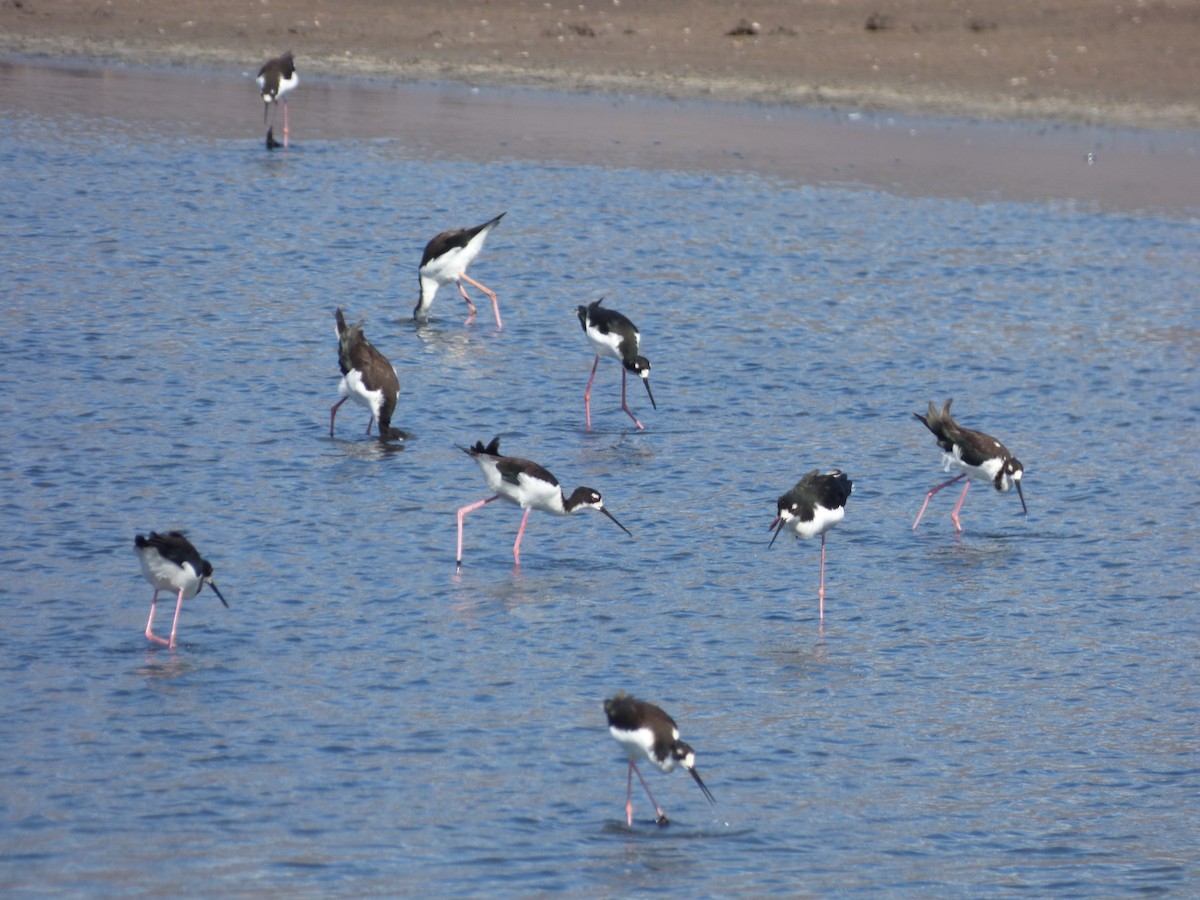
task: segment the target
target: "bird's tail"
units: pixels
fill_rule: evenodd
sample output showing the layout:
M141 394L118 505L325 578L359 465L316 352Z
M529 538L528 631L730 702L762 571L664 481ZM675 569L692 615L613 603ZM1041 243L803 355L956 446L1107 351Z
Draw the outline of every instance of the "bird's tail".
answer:
M956 424L950 414L950 407L954 398L949 398L939 412L931 401L928 405L928 410L924 415L914 412L913 416L923 423L934 435L940 439L944 438L949 430L957 428Z
M480 454L495 456L499 456L499 436L495 436L487 446L485 447L482 441L477 441L474 446L468 448L461 445L455 445L464 452L473 457Z

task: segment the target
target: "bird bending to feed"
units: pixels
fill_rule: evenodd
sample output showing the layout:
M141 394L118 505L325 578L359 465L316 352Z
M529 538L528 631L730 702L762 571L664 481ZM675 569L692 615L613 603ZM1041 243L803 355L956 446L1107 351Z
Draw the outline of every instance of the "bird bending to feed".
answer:
M944 454L944 470L958 469L961 473L930 490L912 527L916 530L933 495L942 489L964 478L967 482L951 515L956 530L962 532L959 515L972 480L992 483L997 491L1008 492L1015 484L1025 516L1027 511L1020 482L1023 474L1023 466L1000 441L986 434L961 427L953 419L950 413L952 398L947 400L939 413L930 401L927 414L913 413L932 432Z
M148 538L140 534L135 536L135 549L139 557L144 577L154 588L151 610L145 633L146 639L173 649L176 644L176 634L183 600L195 597L205 584L209 585L227 609L229 605L212 579L213 569L210 563L201 557L193 545L179 531L171 531L161 535L152 531ZM163 590L178 591L177 603L169 641L152 633L158 593Z
M600 492L588 487L579 487L567 498L556 478L547 470L536 463L520 458L503 456L499 452L498 435L485 447L481 441L469 448L456 445L478 463L493 496L459 509L457 515L458 528L457 565L461 569L464 518L467 514L498 499L503 499L525 510L513 548L514 563L520 565L519 547L530 512L535 509L559 515L569 515L588 509L597 510L611 520L628 535L633 536L605 507Z
M339 365L343 376L339 385L340 398L332 407L330 413L330 437L334 437L334 426L337 410L349 397L372 412L366 431L370 435L372 423L378 420L380 439L403 438L404 432L391 428L391 420L397 402L399 385L396 373L389 360L372 345L363 332L363 322L347 327L341 308L335 310L336 332L339 342Z
M661 826L670 824L664 812L654 799L645 780L636 764L639 759L649 760L664 773L671 773L678 765L687 770L700 788L711 805L715 805L715 799L695 769L695 754L693 748L679 739L679 732L675 721L658 706L619 692L612 698L604 701L604 710L608 720L610 733L625 751L628 757L627 796L626 811L627 825L632 827L632 776L636 773L656 812L656 823Z
M592 370L584 395L586 424L590 429L590 394L599 361L603 357L616 358L622 365L622 408L634 422L638 429L644 429L643 425L628 407L626 399L626 373L632 373L642 378L653 407L657 409L648 380L651 369L650 361L639 354L640 335L636 327L626 316L612 309L602 308L602 298L589 305L577 307L577 314L581 325L596 354Z
M256 77L256 82L264 103L264 125L267 120L267 110L271 109L271 121L266 138L266 147L270 150L280 146L273 136L273 128L275 117L275 109L281 101L284 109L283 148L287 148L289 135L287 102L286 95L299 84L292 53L288 51L281 56L268 61L260 68Z
M413 314L414 321L423 322L428 319L428 311L439 287L456 284L470 311L466 324L471 323L477 311L461 282L467 281L489 296L493 304L497 328L502 327L496 294L490 289L466 274L466 269L479 254L489 234L506 213L502 213L477 227L445 231L437 235L426 245L419 269L420 297Z
M777 499L777 515L771 524L774 534L769 544L770 548L784 527L789 527L798 539L821 535L821 569L819 593L819 618L823 620L825 558L825 533L844 519L846 504L852 492L853 483L841 470L835 469L823 474L815 469L802 477L792 489Z

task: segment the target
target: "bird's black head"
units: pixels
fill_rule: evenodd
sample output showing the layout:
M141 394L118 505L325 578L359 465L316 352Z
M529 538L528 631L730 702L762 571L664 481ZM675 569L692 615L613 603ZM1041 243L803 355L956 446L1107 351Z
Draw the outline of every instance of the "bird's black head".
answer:
M1022 463L1014 457L1008 457L1004 462L994 481L995 488L1000 491L1007 491L1015 484L1022 505L1023 513L1027 515L1027 507L1023 497L1023 492L1021 486L1021 481L1024 471Z
M200 563L200 572L202 584L208 584L221 601L226 608L229 608L229 604L213 580L214 571L210 562L201 558Z
M688 771L711 805L715 805L715 799L710 791L701 778L695 767L695 753L689 745L677 739L671 750L671 756L678 764Z
M581 486L574 491L564 504L567 513L571 514L586 509L596 510L612 521L628 535L632 536L626 527L604 506L602 496L598 490Z
M694 768L695 762L695 754L693 748L686 743L677 739L671 749L671 755L679 764L688 769Z
M796 516L799 510L799 500L795 497L794 493L789 491L777 499L777 515L771 524L773 535L767 547L772 546L785 526Z
M643 381L653 408L657 408L648 380L651 369L650 361L645 356L637 356L630 362L626 362L625 367L628 371L638 375Z
M1024 471L1022 463L1014 457L1009 456L1004 460L994 480L994 487L999 491L1006 492L1011 489L1014 483L1019 483Z
M626 364L627 371L637 375L643 379L648 379L651 371L651 363L645 356L636 356L632 361Z

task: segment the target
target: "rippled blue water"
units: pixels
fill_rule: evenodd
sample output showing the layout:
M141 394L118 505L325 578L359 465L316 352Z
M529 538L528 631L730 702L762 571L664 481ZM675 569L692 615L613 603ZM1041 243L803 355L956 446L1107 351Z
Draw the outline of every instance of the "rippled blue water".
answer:
M414 156L403 140L306 142L269 156L256 139L209 138L52 110L7 112L0 136L0 264L6 293L0 335L0 568L2 572L0 882L8 895L586 895L1107 896L1196 893L1200 615L1197 608L1198 223L1194 215L908 196L755 175ZM487 495L476 466L453 446L500 433L507 451L542 461L566 484L598 487L634 540L599 516L531 517L517 571L510 550L521 512L497 503L467 518L465 569L454 574L455 509ZM659 702L675 715L718 802L715 815L686 776L647 774L674 824L660 831L640 794L632 831L623 822L625 763L605 727L600 701L620 687ZM948 518L956 490L937 495L918 534L909 528L926 490L941 478L936 447L910 413L953 395L960 420L998 435L1026 465L1027 519L1014 496L973 488L956 537ZM150 597L130 545L137 530L183 528L213 564L231 611L206 592L185 605L176 652L148 646L142 635ZM331 311L340 303L397 366L402 391L395 423L415 436L400 449L363 437L364 411L344 406L335 441L326 428L338 381ZM498 291L506 327L497 334L485 307L470 328L451 290L438 295L431 327L414 329L415 263L432 233L509 211L471 273ZM856 484L845 522L829 536L825 624L816 621L817 542L767 544L776 496L816 466L845 468ZM640 325L659 410L633 385L630 402L649 428L627 433L615 363L602 363L586 432L581 397L592 361L573 308L602 295Z

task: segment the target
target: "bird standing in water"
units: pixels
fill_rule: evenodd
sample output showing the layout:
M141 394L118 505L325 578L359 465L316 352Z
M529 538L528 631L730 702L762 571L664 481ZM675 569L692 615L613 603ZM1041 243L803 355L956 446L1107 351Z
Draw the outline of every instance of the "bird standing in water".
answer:
M472 448L458 446L478 463L493 496L459 509L457 514L458 526L457 565L461 570L464 519L467 514L498 499L503 499L525 510L513 549L515 564L520 565L519 548L529 514L534 509L565 516L589 509L599 511L629 535L630 533L604 506L601 494L594 489L580 486L568 498L556 478L545 468L529 460L499 455L499 437L497 436L485 447L480 440Z
M610 733L626 752L628 760L626 816L628 826L632 827L632 777L636 772L656 813L656 823L661 826L670 824L664 812L654 799L645 780L637 766L637 760L648 760L664 773L669 773L679 766L689 772L711 805L715 805L715 799L695 769L695 754L692 747L680 740L676 723L666 712L656 705L619 692L612 698L604 701L604 710L608 720Z
M821 568L819 592L819 618L823 620L825 557L825 533L844 519L846 504L852 492L852 481L841 471L836 469L824 474L815 469L802 477L792 489L777 499L777 516L771 526L775 532L769 545L773 545L780 532L786 527L790 528L798 539L821 535Z
M933 433L943 453L943 463L946 473L957 468L961 473L929 490L912 528L916 530L932 497L940 490L962 479L968 479L951 516L957 532L962 532L959 516L972 480L990 483L997 491L1008 492L1015 484L1025 516L1027 511L1021 486L1024 467L1000 441L986 434L959 426L950 415L951 397L938 412L931 401L926 414L916 413L912 414Z
M273 137L273 127L275 119L275 109L281 102L284 110L283 147L287 149L289 133L287 103L286 94L297 86L298 81L292 53L290 50L281 56L268 61L259 69L256 80L264 105L264 125L267 121L267 111L271 109L271 121L266 138L266 146L269 151L281 145Z
M470 311L466 324L472 321L477 311L461 282L467 281L489 296L493 304L497 328L502 328L496 293L466 274L466 269L481 251L489 234L506 213L502 213L494 218L476 227L445 231L435 236L426 245L418 271L420 288L419 299L413 313L414 320L421 323L427 320L430 306L439 287L456 284Z
M146 639L173 649L176 644L176 636L183 600L195 597L205 584L209 585L227 609L229 605L212 579L214 569L209 562L201 557L196 549L181 532L172 531L162 534L151 532L148 538L139 534L135 536L135 550L139 557L144 578L154 587L151 610L145 633ZM178 591L177 603L169 639L160 638L152 632L158 593L163 590Z
M628 407L626 397L626 373L630 372L642 378L654 409L656 405L648 380L652 365L647 358L639 355L640 335L635 325L624 315L614 310L602 308L602 298L589 305L577 307L577 315L584 331L596 354L591 374L584 395L586 424L590 429L590 394L598 364L602 356L618 360L622 365L622 408L634 422L638 429L644 429L643 425Z
M403 438L405 433L391 427L391 420L397 402L399 385L394 366L365 337L362 321L347 327L341 308L335 310L336 330L339 342L339 366L343 376L339 385L342 396L332 407L330 413L330 437L334 437L334 424L338 408L349 398L370 410L372 418L368 422L366 433L370 434L372 423L378 420L380 439Z

